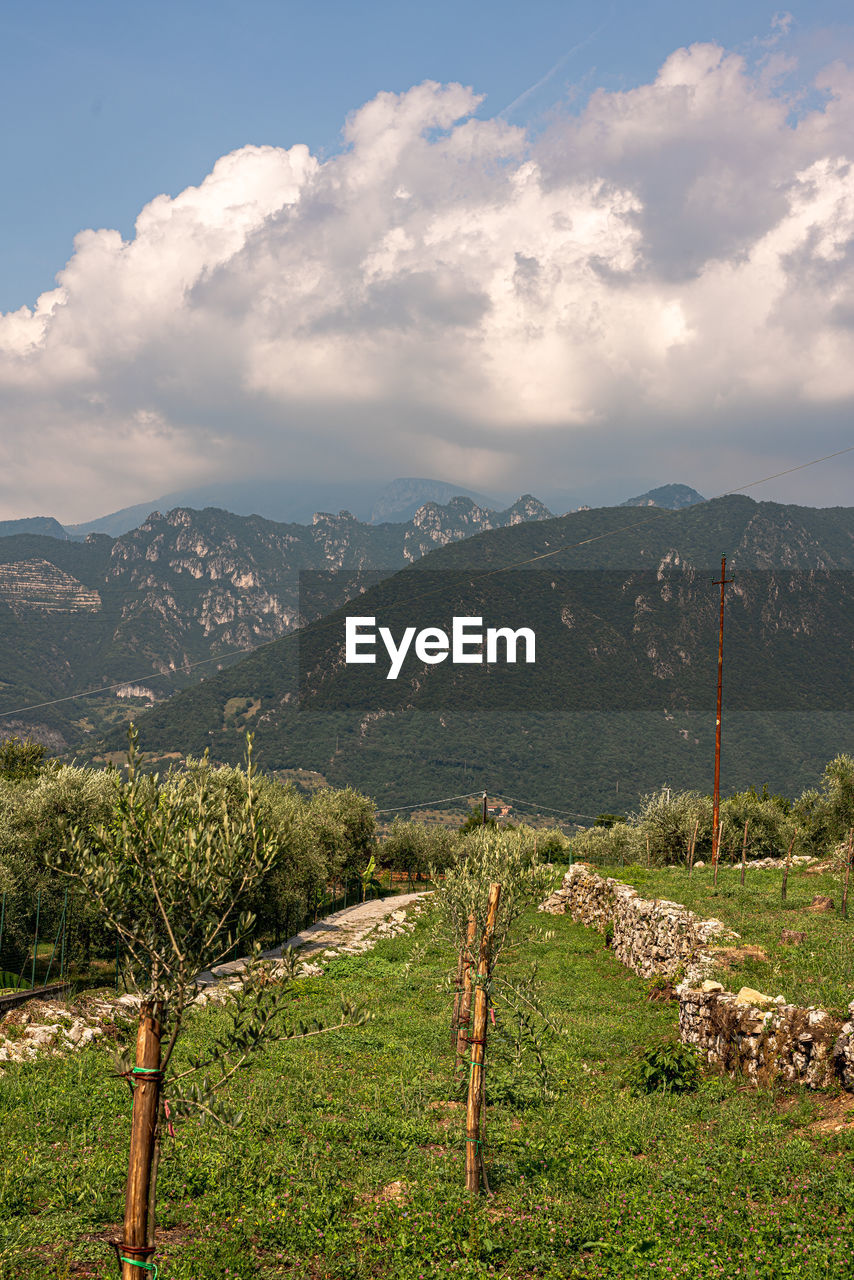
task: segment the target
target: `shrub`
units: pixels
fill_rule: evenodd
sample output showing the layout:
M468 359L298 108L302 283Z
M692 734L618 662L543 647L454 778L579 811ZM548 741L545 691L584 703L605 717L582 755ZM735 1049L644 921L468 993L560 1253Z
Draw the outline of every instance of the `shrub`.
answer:
M640 1052L631 1075L630 1083L633 1092L638 1095L648 1094L661 1091L668 1093L682 1093L694 1091L698 1086L701 1078L699 1054L695 1047L675 1040L668 1040L647 1050Z
M396 818L388 835L381 845L379 851L380 862L385 867L414 874L427 874L432 867L441 872L454 861L456 847L455 834L443 827L427 827L424 823Z

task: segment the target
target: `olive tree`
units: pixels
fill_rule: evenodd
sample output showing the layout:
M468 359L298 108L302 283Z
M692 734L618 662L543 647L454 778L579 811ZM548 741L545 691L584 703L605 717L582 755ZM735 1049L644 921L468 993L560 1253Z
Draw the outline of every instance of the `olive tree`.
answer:
M133 1115L121 1260L124 1280L130 1280L154 1252L156 1183L165 1100L175 1115L197 1114L237 1122L216 1096L255 1049L271 1037L316 1035L335 1029L319 1023L287 1027L281 1019L288 981L294 974L293 958L285 961L283 980L276 983L254 947L238 997L231 1004L229 1030L179 1071L172 1056L197 993L196 978L247 939L254 921L245 905L249 896L273 869L281 852L280 841L260 824L250 737L241 782L230 788L205 761L166 780L142 775L137 768L137 734L130 726L127 779L117 782L113 814L93 832L70 827L54 869L84 886L108 925L119 934L125 948L127 977L141 997L135 1066L125 1059L122 1072L133 1086ZM364 1020L364 1013L346 1004L336 1027Z

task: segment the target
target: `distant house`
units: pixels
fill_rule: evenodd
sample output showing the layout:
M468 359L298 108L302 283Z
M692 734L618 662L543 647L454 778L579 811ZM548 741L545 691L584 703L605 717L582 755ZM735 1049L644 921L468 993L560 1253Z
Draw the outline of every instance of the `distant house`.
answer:
M512 812L512 806L502 802L497 802L491 805L487 801L487 812L488 816L492 816L498 818L505 818Z

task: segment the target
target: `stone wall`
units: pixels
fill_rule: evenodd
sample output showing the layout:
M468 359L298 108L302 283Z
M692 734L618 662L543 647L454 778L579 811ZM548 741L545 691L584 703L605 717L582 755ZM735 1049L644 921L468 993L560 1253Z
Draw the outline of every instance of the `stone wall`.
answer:
M678 991L680 1038L700 1049L709 1064L730 1075L745 1074L760 1083L768 1083L775 1078L812 1087L827 1087L840 1082L848 1090L854 1091L854 1020L845 1023L822 1010L772 1002L752 1003L742 995L726 992L717 983L705 983L706 990L683 987Z
M665 900L646 900L633 888L614 879L601 877L586 864L577 862L567 873L560 888L541 905L539 909L556 914L568 911L576 921L604 933L607 927L613 931L611 946L618 959L644 978L660 975L698 983L714 968L714 958L709 949L712 944L723 945L738 938L718 920L701 920L683 905Z
M742 1073L762 1084L774 1078L821 1088L837 1083L854 1092L854 1001L849 1007L852 1020L844 1023L821 1009L797 1007L746 988L735 995L707 977L715 963L713 948L738 939L718 920L702 920L682 905L664 900L645 900L635 889L612 878L603 878L584 863L572 866L560 886L539 908L554 914L568 913L579 923L604 933L611 930L611 945L616 957L642 977L676 977L681 1041L697 1046L710 1066L732 1075Z

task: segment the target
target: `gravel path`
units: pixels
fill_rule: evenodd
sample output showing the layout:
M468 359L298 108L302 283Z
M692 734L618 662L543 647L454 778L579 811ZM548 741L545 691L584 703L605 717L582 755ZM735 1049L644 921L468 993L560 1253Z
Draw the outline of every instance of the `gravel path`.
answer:
M385 899L374 900L342 909L308 927L276 947L262 953L264 959L279 959L287 948L299 949L303 957L330 951L336 954L355 954L368 949L381 937L398 931L404 920L407 908L427 897L424 892L399 895ZM247 957L218 965L196 976L196 985L202 988L227 979L242 972L248 962ZM385 921L389 921L388 929L382 929Z

